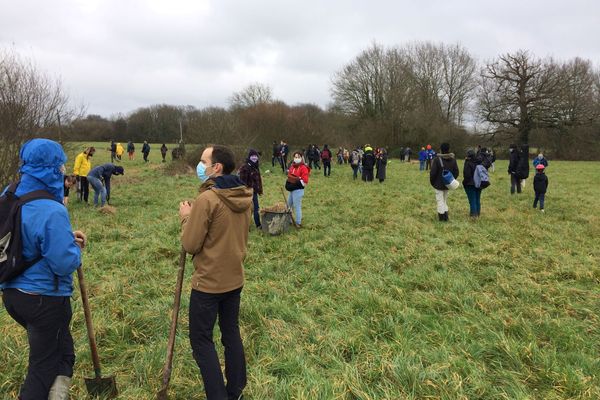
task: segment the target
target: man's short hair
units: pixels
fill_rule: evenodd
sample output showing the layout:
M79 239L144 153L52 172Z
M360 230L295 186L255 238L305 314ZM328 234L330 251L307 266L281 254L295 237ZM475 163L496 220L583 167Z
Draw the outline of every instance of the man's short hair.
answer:
M218 145L213 145L212 148L212 153L211 157L212 163L219 163L223 165L223 174L228 175L234 171L235 167L235 157L232 151L228 148L224 146Z

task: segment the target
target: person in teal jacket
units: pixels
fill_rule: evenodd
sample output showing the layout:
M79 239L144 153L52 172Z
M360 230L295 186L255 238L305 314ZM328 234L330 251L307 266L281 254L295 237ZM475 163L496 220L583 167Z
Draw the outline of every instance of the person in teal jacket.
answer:
M28 371L18 397L22 400L45 399L60 400L67 399L75 360L73 341L70 331L71 311L70 299L73 289L72 273L81 265L81 250L85 245L86 238L82 232L72 230L68 212L62 203L64 187L63 179L67 157L59 143L45 139L33 139L22 146L20 153L20 181L15 194L19 197L35 190L47 190L55 199L38 199L23 205L21 211L21 236L24 260L38 260L22 274L11 280L0 285L3 295L4 306L11 317L27 330L29 346L29 360Z

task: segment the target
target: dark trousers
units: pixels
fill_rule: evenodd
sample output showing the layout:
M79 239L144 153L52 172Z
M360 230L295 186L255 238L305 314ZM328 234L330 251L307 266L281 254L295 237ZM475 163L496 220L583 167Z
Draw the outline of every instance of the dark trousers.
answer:
M374 178L373 175L373 169L366 169L363 167L362 175L362 179L363 181L372 182Z
M189 336L194 358L198 364L203 380L207 400L218 400L237 399L242 392L247 383L245 357L238 324L241 288L229 292L218 294L213 294L192 290L190 299L189 312ZM225 385L218 357L213 340L213 330L218 314L219 320L219 325L222 336L221 341L224 347L225 363L225 376L228 383Z
M470 185L464 186L465 191L469 202L470 210L470 216L479 216L480 214L481 204L480 200L481 196L481 189Z
M276 166L275 165L275 161L278 160L279 156L274 154L272 157L272 167Z
M47 399L50 388L58 375L72 377L75 360L73 341L69 329L72 313L69 297L61 297L34 295L27 294L14 289L5 289L3 296L4 305L9 315L27 331L29 347L28 371L20 392L20 400L38 400Z
M432 160L430 159L426 159L425 166L425 170L430 170L431 168L431 162Z
M148 157L149 153L145 152L143 154L143 158L145 162L148 162Z
M522 191L521 185L521 181L515 174L511 174L511 194L514 194L515 192L515 188L517 193L521 193Z
M261 225L259 209L259 202L258 195L254 190L253 195L253 214L256 227L260 227Z
M78 183L77 181L79 191L78 196L79 201L83 200L87 203L88 202L89 192L89 183L87 179L87 177L79 176L77 177Z
M543 193L535 192L535 197L533 205L533 209L537 207L538 200L539 202L541 211L542 209L543 211L544 207L545 193Z
M286 171L286 167L285 160L283 156L279 156L281 157L278 157L278 160L284 174Z
M358 173L359 168L358 165L354 166L353 164L352 166L353 174L353 178L354 180L357 179Z
M324 174L324 176L330 176L331 172L331 161L329 160L323 160Z

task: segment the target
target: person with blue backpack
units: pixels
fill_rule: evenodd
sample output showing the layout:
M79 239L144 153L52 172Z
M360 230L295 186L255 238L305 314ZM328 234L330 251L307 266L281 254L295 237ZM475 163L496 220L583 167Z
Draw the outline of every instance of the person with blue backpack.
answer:
M435 194L437 206L437 210L439 221L448 221L448 207L447 202L449 191L449 186L453 180L459 177L459 169L453 153L450 153L450 145L447 143L442 143L440 147L442 152L436 157L431 165L430 174L430 184L435 190ZM449 171L451 175L447 175Z
M0 197L3 213L10 209L13 215L2 215L2 231L0 261L0 289L3 293L4 306L10 316L27 331L29 349L28 370L18 398L24 400L67 400L76 357L70 330L72 312L70 300L73 289L72 273L81 265L81 250L86 246L86 236L80 231L73 232L67 210L62 203L63 199L65 164L67 158L59 143L46 139L34 139L25 143L20 150L20 180L7 187ZM13 224L11 235L4 235L4 227L7 221L20 221ZM6 207L10 202L17 207ZM14 259L22 259L15 263Z
M473 149L468 149L467 151L463 169L463 186L469 202L470 210L470 215L473 219L480 217L481 205L481 193L482 189L481 184L481 180L479 180L479 184L476 183L475 174L479 166L484 169L485 169L482 165L482 160L480 155L479 157Z

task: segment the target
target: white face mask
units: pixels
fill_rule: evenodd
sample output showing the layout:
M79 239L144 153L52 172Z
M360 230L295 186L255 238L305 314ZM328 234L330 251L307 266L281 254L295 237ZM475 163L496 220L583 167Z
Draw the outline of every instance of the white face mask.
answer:
M294 163L298 164L301 163L302 159L303 158L294 158Z

